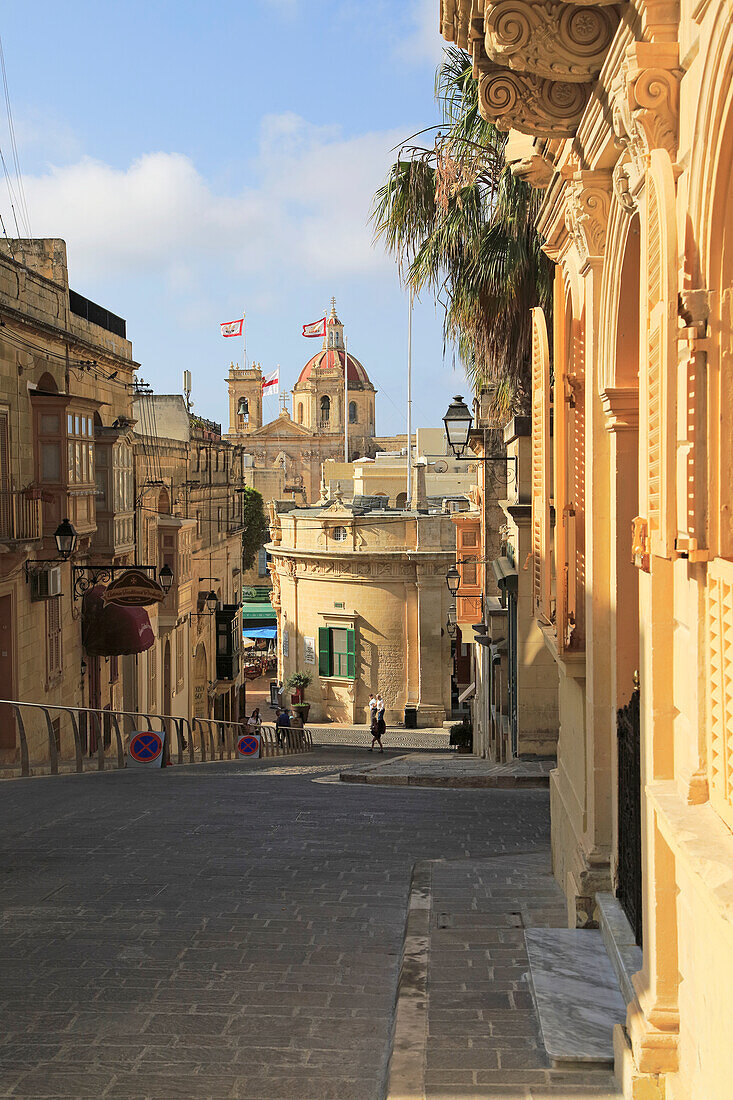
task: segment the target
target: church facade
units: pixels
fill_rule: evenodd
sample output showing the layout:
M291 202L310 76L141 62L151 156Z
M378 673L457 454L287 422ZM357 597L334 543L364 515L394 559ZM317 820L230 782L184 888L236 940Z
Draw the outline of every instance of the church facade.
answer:
M344 419L348 418L349 458L371 457L378 451L399 443L399 438L381 439L376 436L375 415L376 390L359 360L346 351L344 340L344 327L339 319L333 298L321 347L303 367L292 392L293 415L284 407L276 419L263 424L262 372L258 363L242 370L231 365L228 377L230 419L229 440L246 444L256 470L284 470L285 492L300 504L313 503L319 496L322 465L328 459L342 461L344 457ZM346 391L344 384L345 370L347 377Z

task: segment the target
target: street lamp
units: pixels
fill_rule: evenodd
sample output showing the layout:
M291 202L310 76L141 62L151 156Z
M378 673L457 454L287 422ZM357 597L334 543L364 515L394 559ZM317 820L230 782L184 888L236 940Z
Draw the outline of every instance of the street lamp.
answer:
M448 633L451 638L455 638L457 633L457 623L449 618L446 623L446 628Z
M205 605L209 613L213 615L217 611L219 604L217 595L212 589L205 598Z
M457 568L453 565L448 571L446 575L446 582L451 595L455 597L460 586L461 576Z
M59 525L54 533L54 538L59 556L64 560L68 560L73 553L76 547L78 539L77 533L67 516Z
M469 435L473 420L471 413L461 395L456 395L443 418L448 443L455 456L461 458L468 442Z
M173 571L167 563L160 569L158 579L160 584L165 594L169 594L174 578Z

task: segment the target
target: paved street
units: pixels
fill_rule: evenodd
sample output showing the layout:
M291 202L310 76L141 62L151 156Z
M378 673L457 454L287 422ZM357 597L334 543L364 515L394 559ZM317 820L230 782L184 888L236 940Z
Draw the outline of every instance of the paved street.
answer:
M5 782L2 786L2 1007L0 1095L44 1097L214 1097L378 1100L383 1093L411 873L416 861L547 850L548 802L545 790L507 791L404 790L338 783L337 774L346 764L363 762L361 750L321 748L311 755L247 764L224 762L145 773L129 771Z

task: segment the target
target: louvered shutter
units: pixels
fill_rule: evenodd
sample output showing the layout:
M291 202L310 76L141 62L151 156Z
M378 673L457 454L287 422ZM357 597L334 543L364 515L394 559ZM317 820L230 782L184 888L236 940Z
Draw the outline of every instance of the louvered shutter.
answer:
M675 187L669 156L661 149L652 152L646 187L646 244L644 269L646 273L647 335L645 353L644 399L646 431L646 457L647 513L651 554L669 558L674 550L675 508L674 483L676 426L675 417L677 286L677 258L675 216Z
M550 494L551 463L550 440L550 370L548 336L544 314L540 306L531 310L532 318L532 543L533 565L533 602L535 613L550 620Z
M327 677L331 675L331 659L330 632L327 627L319 627L318 632L319 656L319 676Z
M709 658L708 681L709 751L710 800L713 807L729 826L733 829L733 563L717 558L708 568L708 650Z
M347 632L347 677L351 679L355 679L355 630L350 628Z

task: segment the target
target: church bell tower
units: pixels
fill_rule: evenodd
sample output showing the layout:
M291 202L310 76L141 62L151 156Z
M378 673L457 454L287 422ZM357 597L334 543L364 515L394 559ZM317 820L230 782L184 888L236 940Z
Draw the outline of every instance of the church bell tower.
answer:
M229 434L243 437L262 426L262 373L259 365L253 362L250 368L240 369L231 364L227 380L229 391L229 411L230 419Z

